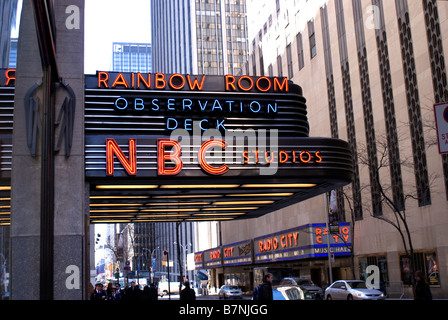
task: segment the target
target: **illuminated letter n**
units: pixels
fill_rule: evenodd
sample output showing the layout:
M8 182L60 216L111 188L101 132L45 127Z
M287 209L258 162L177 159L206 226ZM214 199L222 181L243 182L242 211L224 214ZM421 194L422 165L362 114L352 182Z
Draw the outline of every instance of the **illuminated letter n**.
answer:
M107 175L114 175L114 155L116 155L118 159L125 169L129 175L136 175L137 171L136 152L136 139L129 139L129 159L127 159L123 152L120 148L117 143L114 139L107 139L106 148L106 171Z

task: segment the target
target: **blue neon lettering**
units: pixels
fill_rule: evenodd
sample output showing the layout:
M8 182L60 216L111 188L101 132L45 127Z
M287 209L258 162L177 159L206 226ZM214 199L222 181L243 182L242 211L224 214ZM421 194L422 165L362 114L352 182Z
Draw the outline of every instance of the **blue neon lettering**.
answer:
M121 97L119 98L115 101L115 107L120 110L125 110L127 108L128 104L127 100L124 98ZM124 107L120 107L118 104L118 101L122 100L126 103L125 104Z
M225 126L223 124L225 120L225 119L220 122L221 121L217 120L217 126L216 128L218 131L221 126L223 130L226 130Z
M144 103L143 99L139 98L135 98L134 103L134 109L137 110L144 110Z
M233 111L232 110L232 103L233 105L234 101L225 101L225 104L226 102L229 106L229 112Z
M187 109L191 110L192 102L192 100L188 99L183 99L182 106L183 104L183 110L184 112L185 108L189 108ZM189 102L187 105L186 102Z
M270 110L271 108L274 113L278 112L277 111L277 103L274 103L274 107L270 104L268 104L267 108L267 112L270 113Z
M190 131L192 131L192 121L194 120L190 119L185 119L184 125L185 129L185 130Z
M260 103L259 103L256 101L252 101L250 104L250 108L252 112L257 113L261 110L261 106ZM258 105L258 109L255 111L253 108L253 104L257 104Z
M201 100L198 100L199 106L200 104L201 111L205 111L208 101L208 100L205 101L205 105L203 107Z
M175 99L168 99L167 109L170 110L175 110L175 107L170 107L173 106L175 105Z
M221 105L217 99L216 99L213 105L212 110L213 111L216 109L214 108L220 109L222 112L222 108Z
M167 121L167 129L170 130L174 130L178 127L178 123L176 119L172 118L168 118ZM174 126L171 127L170 124L170 122L174 122Z
M208 120L206 119L204 119L200 121L200 126L201 130L206 131L207 129L202 126L203 121L204 122L208 122Z
M160 109L159 105L155 102L158 102L158 99L153 99L151 103L154 107L150 108L154 111L158 111Z

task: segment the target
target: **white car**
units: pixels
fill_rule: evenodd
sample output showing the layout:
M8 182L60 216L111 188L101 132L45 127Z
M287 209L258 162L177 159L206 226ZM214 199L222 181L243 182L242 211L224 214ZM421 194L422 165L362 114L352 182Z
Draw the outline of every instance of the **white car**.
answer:
M223 285L220 289L218 294L219 298L219 299L224 298L224 299L229 298L237 298L242 299L242 295L243 295L241 288L237 287L239 286L227 285Z
M385 299L384 293L378 290L374 289L368 289L364 281L356 280L339 280L334 282L325 290L325 299L328 300L367 300L378 300Z

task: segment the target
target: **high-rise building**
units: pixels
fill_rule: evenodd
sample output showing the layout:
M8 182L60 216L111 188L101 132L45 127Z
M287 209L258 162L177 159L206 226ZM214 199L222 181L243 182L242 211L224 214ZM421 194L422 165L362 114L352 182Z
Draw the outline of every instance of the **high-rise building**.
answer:
M380 280L390 295L412 297L412 271L420 270L424 272L434 297L446 297L448 289L443 280L448 276L446 225L448 221L445 209L448 197L448 155L438 153L433 105L448 102L446 59L448 40L447 2L431 0L414 1L406 0L385 1L377 0L324 0L320 1L252 0L247 2L250 23L251 44L248 62L250 73L260 75L286 76L301 87L307 100L310 135L343 139L349 143L353 152L354 178L351 185L336 191L332 211L337 221L351 222L353 230L353 260L336 255L331 268L326 253L323 259L300 256L288 262L280 259L270 261L267 265L273 267L290 267L296 275L310 278L316 283L327 286L330 282L328 269L332 270L333 280L346 278L367 279L369 266L376 266ZM328 210L324 196L318 196L256 219L222 223L223 244L271 235L298 226L325 222ZM250 272L241 267L231 271L242 279ZM218 270L217 279L230 277L230 271Z
M8 68L9 64L10 53L11 41L11 33L12 29L15 25L15 20L18 2L18 0L2 0L0 7L0 15L1 19L0 28L0 68Z
M174 73L184 73L217 75L230 74L237 74L246 60L248 53L246 16L246 6L244 0L152 0L152 15L153 68L156 72Z
M135 72L150 73L152 64L151 59L152 59L151 44L145 43L132 43L114 42L113 45L112 70L122 72Z
M242 65L246 62L248 53L246 11L245 0L152 0L151 7L152 41L152 72L219 75L240 73ZM207 222L195 223L183 222L179 225L175 223L166 222L156 224L156 246L162 249L170 251L170 257L174 262L174 268L170 274L173 282L180 273L178 259L184 266L183 275L188 266L185 262L187 255L199 250L219 244L217 235L219 228L217 222ZM157 269L163 273L164 268L158 260ZM193 274L190 270L187 274L189 279L193 279ZM179 246L175 243L179 237Z

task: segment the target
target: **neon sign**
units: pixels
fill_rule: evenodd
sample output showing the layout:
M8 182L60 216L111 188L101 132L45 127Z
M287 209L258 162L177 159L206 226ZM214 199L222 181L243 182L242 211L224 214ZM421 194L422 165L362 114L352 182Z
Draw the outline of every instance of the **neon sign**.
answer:
M136 175L137 171L136 152L136 139L129 139L129 158L126 157L114 139L107 139L106 144L106 174L109 176L114 174L114 155L116 155L118 159L125 169L129 175Z
M0 86L4 86L5 87L10 86L14 86L15 84L16 77L15 72L16 74L16 69L12 68L8 69L6 69L4 73L2 72L0 75Z
M246 150L241 152L243 161L242 165L259 165L270 164L275 160L280 164L285 163L288 159L289 163L304 164L310 163L315 164L321 163L323 159L320 151L313 151L281 150L276 152L270 151L261 151L257 149L250 152ZM160 176L170 176L177 175L183 170L182 147L178 141L169 139L157 139L157 174ZM106 173L109 177L114 175L114 159L116 157L129 175L137 175L137 143L135 138L129 139L128 158L124 153L114 139L106 139ZM230 167L225 163L221 163L218 165L211 164L207 159L207 155L209 151L214 150L222 151L226 150L226 141L219 139L210 139L200 145L197 156L197 162L203 171L211 175L222 175L229 171ZM251 153L251 158L248 157Z
M206 75L201 75L199 81L198 76L183 75L176 73L168 77L164 73L146 74L132 72L128 74L119 73L111 77L111 73L100 70L97 74L97 88L116 89L114 88L137 89L150 89L163 90L167 89L178 90L203 91ZM289 92L288 78L280 78L276 77L270 78L264 76L258 77L251 77L246 75L240 76L237 81L236 76L226 75L224 78L224 91L236 92L234 91L248 92L254 90L258 92L267 92L271 91L278 92Z
M241 113L248 117L258 117L263 114L268 117L272 117L276 115L280 106L277 101L270 96L266 99L259 96L260 93L288 94L290 90L288 78L268 77L252 77L245 75L237 77L232 75L221 76L191 75L155 73L143 74L139 72L133 72L127 73L98 71L94 83L90 77L87 86L96 89L107 89L120 91L120 95L114 100L114 110L120 114L133 113L144 116L148 115L163 115L165 119L165 130L172 131L180 128L190 131L194 130L193 122L198 121L199 128L203 131L210 129L216 129L222 131L227 130L226 121L228 117L238 117ZM222 95L218 97L209 97L209 92L221 92L232 93L232 96ZM240 93L256 93L258 96L245 96ZM183 92L191 92L191 94L180 96ZM154 90L150 95L148 90Z

